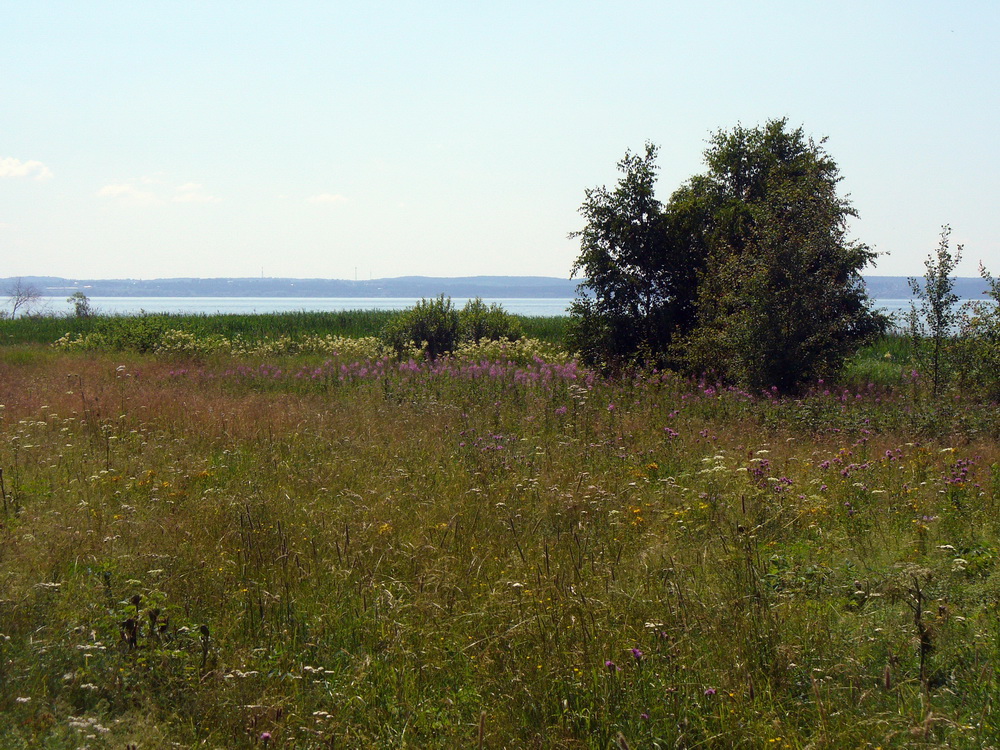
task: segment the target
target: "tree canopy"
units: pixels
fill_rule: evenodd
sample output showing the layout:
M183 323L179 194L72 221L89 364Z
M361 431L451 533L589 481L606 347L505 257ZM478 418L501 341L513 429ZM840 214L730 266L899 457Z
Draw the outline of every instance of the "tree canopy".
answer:
M585 276L572 311L571 340L590 362L612 365L637 359L672 366L694 373L711 372L724 381L755 387L772 386L790 390L809 380L834 374L845 358L863 339L884 328L884 319L872 310L859 272L876 257L870 248L847 238L847 220L857 214L848 200L838 195L839 169L824 147L780 119L758 127L715 132L704 155L707 171L688 180L662 205L654 195L656 146L647 143L644 155L627 154L618 166L623 175L615 189L587 189L581 212L586 221L584 229L571 235L581 239L581 253L572 270Z

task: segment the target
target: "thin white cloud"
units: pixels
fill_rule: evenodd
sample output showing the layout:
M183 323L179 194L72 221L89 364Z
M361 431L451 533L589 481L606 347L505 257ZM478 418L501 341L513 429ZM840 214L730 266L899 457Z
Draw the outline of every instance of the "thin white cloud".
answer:
M219 199L209 194L201 184L192 182L181 184L172 190L164 186L162 180L154 176L145 176L134 179L106 185L96 192L99 197L129 205L142 206L161 205L168 202L181 203L216 203Z
M163 202L152 192L139 188L132 182L107 184L98 191L97 195L104 198L113 199L131 205L155 205Z
M322 193L307 198L307 201L314 204L333 204L347 201L346 197L340 194Z
M177 187L171 201L176 202L207 203L217 202L219 199L207 193L202 185L197 183L189 182Z
M0 222L0 231L12 229L14 225L4 222Z
M34 160L24 161L11 157L0 157L0 179L5 177L13 178L29 177L39 181L50 179L53 175L50 169L44 163Z

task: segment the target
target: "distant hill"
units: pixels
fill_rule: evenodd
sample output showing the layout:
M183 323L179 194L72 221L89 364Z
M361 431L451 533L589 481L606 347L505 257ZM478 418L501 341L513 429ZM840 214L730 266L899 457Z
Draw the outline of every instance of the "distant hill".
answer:
M520 298L567 298L575 296L578 281L547 277L521 276L425 277L419 276L402 277L359 281L325 279L259 278L177 278L144 280L128 279L68 279L56 277L22 277L23 281L36 287L46 296L67 296L80 290L90 297L276 297L349 298L353 297L392 298L434 297L440 294L457 297ZM0 290L6 288L14 279L0 279Z
M127 279L69 279L58 277L21 277L23 281L36 287L46 296L67 296L80 290L90 297L202 297L407 298L432 297L442 294L455 297L515 298L573 298L580 280L533 276L491 276L445 277L405 276L400 277L358 281L326 279L258 278L174 278L145 280ZM912 295L905 276L865 276L871 297L878 299L908 299ZM955 291L960 297L968 299L980 298L989 287L981 278L956 278ZM15 278L0 279L0 296Z

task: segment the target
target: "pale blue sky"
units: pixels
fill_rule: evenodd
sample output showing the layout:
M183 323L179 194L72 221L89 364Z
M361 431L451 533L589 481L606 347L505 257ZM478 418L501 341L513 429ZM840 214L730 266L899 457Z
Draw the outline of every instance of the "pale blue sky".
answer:
M0 1L0 274L79 277L270 276L353 278L409 275L567 275L579 248L565 236L582 225L577 212L586 187L615 182L617 160L649 139L660 144L660 198L700 169L706 138L716 129L784 117L827 143L859 213L853 235L887 254L872 273L918 276L944 222L953 225L953 242L966 244L962 275L974 275L980 259L1000 276L1000 161L998 97L1000 90L1000 2L954 2L719 2L349 2L168 0Z

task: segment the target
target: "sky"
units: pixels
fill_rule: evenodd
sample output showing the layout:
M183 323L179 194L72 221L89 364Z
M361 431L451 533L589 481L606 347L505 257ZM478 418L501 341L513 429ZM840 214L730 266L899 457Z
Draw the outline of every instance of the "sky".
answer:
M842 189L861 216L851 224L852 236L882 254L869 274L922 276L924 259L937 247L942 224L952 225L951 245L965 244L959 275L977 276L980 261L1000 276L1000 110L1000 4L993 0L877 2L791 0L612 2L337 1L119 0L0 2L0 277L49 275L76 278L230 277L373 278L402 276L537 275L567 278L580 246L566 235L583 226L578 211L588 187L614 184L621 156L651 141L660 146L658 196L662 200L703 167L702 155L712 132L782 117L819 140L841 167Z

